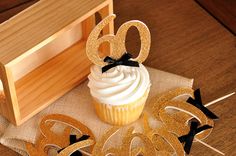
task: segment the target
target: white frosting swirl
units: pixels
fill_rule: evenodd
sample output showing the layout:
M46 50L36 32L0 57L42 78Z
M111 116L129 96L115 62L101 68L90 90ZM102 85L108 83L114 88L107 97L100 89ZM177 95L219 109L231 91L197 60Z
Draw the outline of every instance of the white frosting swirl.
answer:
M102 103L108 104L115 105L127 104L136 100L144 95L148 88L149 91L150 85L150 81L149 74L146 68L141 64L138 65L141 67L132 67L120 65L110 69L106 72L102 73L101 67L95 65L91 67L91 72L89 76L88 75L89 81L88 85L90 89L91 95Z

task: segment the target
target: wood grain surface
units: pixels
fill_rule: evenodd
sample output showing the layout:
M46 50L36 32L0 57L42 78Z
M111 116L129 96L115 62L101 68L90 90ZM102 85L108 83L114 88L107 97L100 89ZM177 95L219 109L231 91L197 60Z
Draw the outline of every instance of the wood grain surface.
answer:
M211 14L225 26L235 35L236 35L236 1L234 0L196 0L196 2L197 2Z
M5 21L13 16L19 12L30 6L40 0L0 0L0 23L4 22Z
M213 18L193 0L185 1L187 0L146 0L148 1L138 0L134 1L130 0L114 0L114 11L117 15L115 23L117 29L123 23L128 20L133 19L141 20L147 24L150 29L152 36L152 44L149 58L146 60L145 65L149 66L195 79L194 88L201 87L203 101L205 103L231 92L236 91L236 55L235 36ZM221 118L216 123L212 134L204 141L223 152L228 156L236 155L236 105L236 95L230 98L209 107ZM140 41L138 40L137 29L129 31L127 38L127 49L135 55L139 49ZM190 155L205 156L219 155L206 147L198 143L194 143ZM0 154L6 156L17 156L16 153L0 145Z

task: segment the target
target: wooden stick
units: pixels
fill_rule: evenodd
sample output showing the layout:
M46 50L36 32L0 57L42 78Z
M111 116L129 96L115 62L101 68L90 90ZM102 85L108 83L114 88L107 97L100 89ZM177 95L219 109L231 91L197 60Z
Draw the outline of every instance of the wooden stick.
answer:
M227 98L235 94L235 92L233 92L224 96L214 100L204 105L206 107L207 107L220 101L222 101L222 100Z
M231 93L216 99L204 105L206 107L210 106L214 104L227 98L235 94L235 92L233 92ZM215 148L204 142L203 141L196 138L195 139L195 140L209 148L222 155L226 155L224 153Z
M215 148L204 142L203 141L196 138L194 138L195 140L209 148L222 155L226 155L224 153Z

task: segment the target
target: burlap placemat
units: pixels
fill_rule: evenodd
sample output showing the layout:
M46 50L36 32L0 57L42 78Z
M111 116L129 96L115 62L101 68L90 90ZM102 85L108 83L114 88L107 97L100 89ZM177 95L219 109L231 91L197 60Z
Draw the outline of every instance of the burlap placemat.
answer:
M0 116L0 134L1 136L0 143L10 148L23 155L28 155L25 149L24 140L35 144L38 134L38 125L41 119L44 115L58 113L67 115L72 117L78 120L91 129L97 140L107 130L112 127L111 126L99 120L95 113L95 111L91 102L91 97L87 85L88 81L85 81L77 87L66 94L48 107L20 126L17 127L7 122L4 118ZM150 68L148 68L150 75L152 85L148 99L145 108L146 110L149 106L148 102L153 96L172 89L179 87L192 87L193 79L190 79L180 76L162 71ZM110 143L112 144L119 143L119 141L112 141L111 139ZM132 124L133 125L138 124L139 120ZM54 128L59 128L58 126Z

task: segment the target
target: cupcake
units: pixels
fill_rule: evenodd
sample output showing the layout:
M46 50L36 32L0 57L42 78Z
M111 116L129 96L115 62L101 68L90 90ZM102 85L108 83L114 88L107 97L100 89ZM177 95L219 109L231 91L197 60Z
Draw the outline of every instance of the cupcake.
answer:
M108 34L101 37L101 32L106 25L114 20L115 16L116 15L112 14L102 20L91 32L87 40L86 47L86 53L88 57L94 64L91 68L91 72L88 77L89 79L88 87L90 88L90 92L92 96L94 106L97 114L100 119L110 124L117 125L125 125L133 122L138 119L142 112L150 89L150 80L148 71L142 64L148 56L150 48L151 37L150 36L150 32L147 27L143 22L135 20L127 22L121 25L116 34ZM130 54L126 52L125 44L126 34L128 30L132 26L136 27L140 34L141 45L139 54L135 59ZM106 41L110 43L110 54L103 59L98 53L100 44Z
M90 92L93 98L93 102L97 114L100 119L110 124L117 125L123 125L131 123L137 120L141 114L143 110L145 103L149 93L150 87L150 81L149 74L146 68L141 64L139 64L139 67L133 67L121 65L114 67L103 73L101 67L94 65L91 68L91 72L89 76L88 75L89 80L88 87L90 88Z

